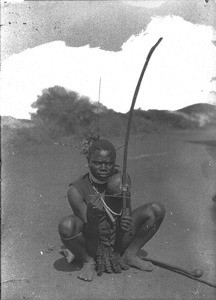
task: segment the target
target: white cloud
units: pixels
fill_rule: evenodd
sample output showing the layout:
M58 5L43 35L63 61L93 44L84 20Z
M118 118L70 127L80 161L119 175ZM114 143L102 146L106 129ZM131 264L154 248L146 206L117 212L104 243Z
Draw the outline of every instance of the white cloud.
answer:
M153 54L142 83L136 106L145 109L178 109L197 102L207 102L213 87L211 80L216 74L216 49L211 41L214 33L212 27L201 25L196 25L174 16L153 18L149 24L146 31L137 36L132 36L122 47L122 51L116 52L105 51L87 46L78 48L67 47L63 41L57 41L26 50L19 54L13 55L2 63L2 115L9 115L19 118L29 118L30 104L35 101L43 89L56 85L62 86L88 96L94 101L98 101L98 92L99 78L102 77L101 96L101 102L108 107L120 111L125 112L129 110L135 87L148 52L161 35L164 39Z

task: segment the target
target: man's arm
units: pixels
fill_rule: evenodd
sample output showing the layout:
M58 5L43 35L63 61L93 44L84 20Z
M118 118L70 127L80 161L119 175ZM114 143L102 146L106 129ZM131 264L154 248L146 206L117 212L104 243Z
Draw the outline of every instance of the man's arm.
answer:
M89 203L88 206L87 206L79 192L77 191L76 187L73 186L72 185L68 191L68 197L69 203L75 215L80 218L83 222L84 224L83 233L85 236L85 238L97 239L98 237L98 215L101 211L95 207L92 203Z
M74 186L73 185L69 188L68 193L68 200L71 207L75 215L78 217L85 223L87 222L86 216L87 206L83 200L82 196L80 194Z

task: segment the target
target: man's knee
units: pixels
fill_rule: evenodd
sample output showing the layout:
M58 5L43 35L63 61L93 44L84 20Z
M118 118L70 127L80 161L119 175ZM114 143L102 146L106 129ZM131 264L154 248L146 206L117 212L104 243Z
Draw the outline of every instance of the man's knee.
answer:
M77 234L81 232L82 228L82 221L78 218L75 216L71 215L63 218L62 219L59 223L58 228L59 235L64 238L70 238Z
M164 205L158 202L154 202L150 203L150 206L156 220L163 220L163 219L165 215L165 209Z

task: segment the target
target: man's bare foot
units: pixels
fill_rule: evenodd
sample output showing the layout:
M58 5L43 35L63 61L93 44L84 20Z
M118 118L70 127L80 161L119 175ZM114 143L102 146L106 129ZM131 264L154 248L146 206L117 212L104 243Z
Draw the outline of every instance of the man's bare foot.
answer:
M78 274L78 278L83 280L86 281L92 281L94 277L95 271L95 263L91 262L87 263L89 262L83 264L83 267L79 275Z
M151 272L153 269L153 264L150 262L145 261L140 258L140 257L136 255L132 255L125 253L122 258L129 266L136 268L143 271Z

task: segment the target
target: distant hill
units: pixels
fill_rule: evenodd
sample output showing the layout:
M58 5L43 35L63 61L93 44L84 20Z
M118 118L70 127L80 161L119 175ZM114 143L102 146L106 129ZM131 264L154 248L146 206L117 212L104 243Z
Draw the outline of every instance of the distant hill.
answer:
M146 120L154 122L154 124L159 124L168 127L183 129L192 128L204 128L207 126L216 126L216 106L214 105L203 103L198 103L175 111L163 110L149 110L145 111L141 110L136 110L134 113L134 119L139 118L145 118Z
M2 117L1 118L1 123L2 127L4 127L6 126L10 128L24 128L22 127L28 128L33 126L32 122L31 120L23 119L17 119L13 117L9 116L4 116Z
M212 126L216 126L216 105L213 105L205 103L199 103L181 109L177 111L178 113L183 114L183 115L187 120L188 118L190 119L200 127Z
M199 103L175 111L161 110L144 110L138 109L134 111L131 130L131 134L138 134L156 132L164 132L164 130L173 129L178 129L182 130L187 129L195 129L199 128L203 129L211 127L216 128L216 106L214 105L203 103ZM68 124L64 122L56 125L54 119L50 126L42 122L36 122L34 120L17 119L9 116L5 116L1 118L2 135L4 140L20 144L20 143L24 144L27 142L46 142L66 136L73 135L73 133L69 130L65 130ZM125 134L128 118L128 113L126 114L118 113L103 106L98 107L92 104L92 111L91 118L88 122L89 126L85 126L84 137L89 130L94 132L98 125L98 115L99 117L100 136L120 136ZM79 117L75 111L75 117L81 118L86 111L82 111ZM75 135L80 136L80 132L75 131ZM66 117L63 115L62 120ZM72 111L71 117L73 117L73 113ZM88 114L86 114L86 118L88 118ZM55 132L55 136L53 135L53 131Z
M216 113L216 105L212 105L207 103L199 103L197 104L191 105L178 110L180 112L182 112L186 114L192 114L196 113L203 114Z
M176 127L182 127L182 122L185 123L191 122L196 124L193 125L199 125L200 118L202 118L204 124L206 119L206 123L216 123L216 105L209 104L205 103L199 103L197 104L191 105L175 111L163 110L158 110L154 109L145 111L145 110L138 109L134 111L133 123L137 121L138 123L143 122L163 123L169 125ZM104 123L103 120L107 122L113 118L116 123L118 119L122 126L127 119L127 114L117 113L113 110L109 109L102 105L97 109L93 109L94 113L99 112L102 124ZM6 126L12 128L29 128L34 126L34 124L31 120L23 119L17 119L13 117L9 116L2 116L1 119L1 125ZM185 126L190 124L184 124Z

